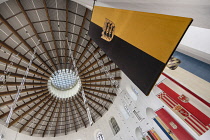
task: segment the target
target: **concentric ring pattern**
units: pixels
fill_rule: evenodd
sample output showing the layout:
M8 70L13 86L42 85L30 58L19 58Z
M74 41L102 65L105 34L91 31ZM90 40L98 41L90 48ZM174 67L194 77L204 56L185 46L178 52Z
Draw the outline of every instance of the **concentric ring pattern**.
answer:
M63 99L56 98L50 94L47 87L47 83L52 73L61 69L72 69L72 62L69 56L69 45L72 51L86 97L87 98L93 121L97 121L109 108L116 96L115 91L109 80L102 69L98 64L94 56L98 56L104 63L116 80L120 80L120 70L90 38L87 34L90 21L91 14L90 10L74 2L67 0L9 0L0 5L0 74L1 78L0 101L0 114L1 124L4 123L9 113L10 106L14 100L18 88L24 75L37 43L40 43L36 53L19 99L9 124L9 128L14 129L26 134L40 136L55 136L62 135L77 131L81 128L89 125L88 119L81 93L79 93L71 98Z

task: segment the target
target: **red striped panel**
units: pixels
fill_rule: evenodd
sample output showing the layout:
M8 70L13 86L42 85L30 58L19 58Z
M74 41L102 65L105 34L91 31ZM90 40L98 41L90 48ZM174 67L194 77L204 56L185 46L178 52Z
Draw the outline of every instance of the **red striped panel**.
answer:
M165 124L174 134L178 139L183 140L194 140L194 139L180 124L166 111L163 108L161 109L157 111L156 112L156 113L158 116ZM174 129L170 124L172 121L177 127L177 129Z
M195 117L189 113L189 112L185 110L189 115L188 117L184 116L185 117L184 120L189 126L191 126L192 129L200 135L201 135L210 129L209 128L209 127L204 125L204 124ZM157 94L158 98L159 98L173 110L171 111L175 111L174 108L174 107L180 105L174 101L171 101L171 104L172 102L174 106L172 107L167 100L171 99L170 98L166 93L162 93L158 95ZM176 111L175 113L177 113Z
M210 123L210 118L203 113L191 104L189 103L185 103L178 99L179 95L180 94L178 94L163 83L162 83L158 85L159 88L165 92L173 99L183 107L187 110L193 115L201 121L204 125L208 126Z

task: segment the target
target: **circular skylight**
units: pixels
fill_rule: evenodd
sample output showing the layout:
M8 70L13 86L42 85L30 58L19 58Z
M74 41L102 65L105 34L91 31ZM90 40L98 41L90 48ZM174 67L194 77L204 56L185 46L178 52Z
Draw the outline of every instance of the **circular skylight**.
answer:
M50 79L51 79L51 83L56 89L61 90L67 90L73 88L76 84L79 78L76 74L76 73L71 70L67 69L61 69L63 70L59 70L54 73Z

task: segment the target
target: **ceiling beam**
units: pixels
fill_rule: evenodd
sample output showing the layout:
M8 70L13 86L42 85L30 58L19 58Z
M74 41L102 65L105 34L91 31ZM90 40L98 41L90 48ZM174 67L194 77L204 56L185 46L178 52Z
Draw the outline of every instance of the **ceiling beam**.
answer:
M83 104L83 106L79 100L78 100L77 95L76 98L75 98L78 104L79 102L80 106L84 109L83 110L87 116L88 119L88 117L87 112L84 105L84 102L82 100ZM91 117L94 123L95 123L95 121L92 116L91 114ZM90 112L92 115L91 111L90 109Z
M94 72L101 69L101 66L98 66L98 67L90 71L83 74L81 73L79 74L82 74L81 77L85 76ZM114 63L113 61L110 61L106 63L105 62L104 67L110 65Z
M100 49L98 46L87 59L83 62L82 63L79 67L78 69L80 70L85 64L91 60L91 59Z
M38 115L40 111L42 111L49 102L51 100L48 100L47 103L44 104L32 117L28 120L26 122L19 130L19 132L23 132L21 131L27 126L30 121L31 123L31 120L37 116L37 113ZM49 94L48 97L50 96ZM52 98L52 97L51 96L51 98Z
M97 59L96 61L95 61L82 70L81 69L80 73L86 72L85 71L92 67L98 63ZM102 55L99 59L100 60L104 59L106 56L106 54Z
M85 90L85 94L90 95L88 96L93 96L94 97L102 100L110 103L113 104L113 102L112 101L97 95L93 94L94 93L90 93L86 91Z
M83 86L88 87L97 87L108 88L112 88L114 86L110 85L104 85L90 84L82 84ZM84 83L85 83L85 82L84 81Z
M54 114L59 100L57 100L52 112L46 126L42 135L43 138L45 134L47 129L48 129L49 125L49 121L50 123L53 116L53 114Z
M37 32L33 24L27 14L25 10L24 9L24 8L21 3L20 0L16 0L16 1L18 5L21 10L21 11L25 17L25 18L29 24L35 34L35 36L36 36L39 41L40 39L40 43L45 52L50 60L52 64L52 65L55 69L56 70L58 69L56 68L54 63L51 58L48 51L44 45L41 38L40 37Z
M65 135L67 135L67 128L66 124L67 126L67 120L66 122L67 118L66 120L67 114L67 106L66 108L67 104L66 106L67 102L65 101L62 103L64 104L65 112L64 120L65 124Z
M105 108L108 112L108 108L107 108L101 104L100 104L88 96L86 96L86 98L96 104L102 108Z
M40 73L38 73L38 72L31 69L30 68L29 73L31 73L37 75L45 79L48 79L48 77ZM12 65L12 67L15 67L25 71L27 70L27 68L23 66L17 64L13 62ZM1 57L0 60L2 62L8 65L11 64L11 61L8 60ZM26 64L25 66L27 66Z
M69 0L66 0L66 30L65 37L68 38L68 19L69 13L68 15L69 4ZM66 39L65 44L65 67L67 70L67 62L68 62L67 58L69 58L68 55L67 51L68 43ZM65 127L65 135L66 133L66 125Z
M77 129L74 116L73 111L71 104L70 98L69 100L69 105L70 111L72 115L74 125L75 129L76 133L77 131Z
M101 115L100 112L96 111L98 110L96 109L92 106L90 105L92 104L87 103L89 107L95 111L98 115L102 117L102 113ZM80 96L82 95L78 95L79 98L83 101L82 97Z
M61 66L60 63L61 65L61 60L59 60L60 56L59 58L58 48L55 41L55 37L53 32L51 23L49 14L46 2L46 0L43 0L44 7L48 21L49 26L53 41L56 51L58 62L58 63L60 67L61 70Z
M28 105L39 99L40 99L46 95L46 94L47 93L43 94L40 96L34 99L30 100L30 101L23 104L17 107L13 110L14 112L26 106L27 105ZM0 119L1 119L8 115L9 113L9 111L5 113L4 112L1 116L0 114Z
M38 81L45 82L47 82L47 80L34 77L28 76L27 75L27 79ZM8 72L10 76L20 78L22 79L24 76L24 75L10 72ZM4 71L0 70L0 74L4 75Z
M87 44L81 55L79 57L76 63L77 66L80 61L82 59L89 48L90 44L91 46L92 40L93 39L90 39Z
M52 96L50 100L49 98L49 101L46 103L44 104L48 104L51 99L52 101L43 115L42 116L36 124L31 133L31 137L33 135L36 129L40 123L46 115L50 109L51 107L52 109L52 104L53 104L56 98L55 98L52 100Z
M60 106L58 115L55 128L54 133L54 138L56 135L57 128L59 121L59 119L61 115L62 106L62 102L60 102Z
M29 82L25 82L24 85L38 86L47 86L47 83L37 83ZM21 82L6 82L5 85L8 86L16 86L21 84ZM3 82L0 82L0 85L3 85Z
M42 86L44 87L40 87L32 88L24 89L20 92L22 93L31 91L42 90L47 89L47 86ZM19 91L18 90L15 90L11 91L1 92L0 96L6 96L10 95L15 94Z
M19 53L18 57L19 57L28 63L31 61L28 59L28 58L21 54L17 51L5 43L0 40L0 45L2 46L11 52L15 54L18 54ZM50 76L51 74L41 67L36 64L37 63L32 62L32 66L33 66L43 72L47 75Z
M31 51L32 55L34 51L32 47L24 40L12 26L7 22L1 14L0 15L0 19L4 24L5 25L6 25L9 30L12 31L15 36ZM50 72L54 72L53 71L44 61L38 54L35 54L35 55L39 60L40 61L47 67Z
M49 100L47 101L51 100L47 98L49 97L48 96L44 96L46 97L44 98L37 103L31 108L29 109L18 117L14 120L11 122L10 123L8 127L10 127L14 124L16 123L26 115L32 111L35 110L36 106L37 107L47 99Z
M29 94L25 96L23 96L18 99L18 101L22 101L22 100L30 98L34 96L42 94L49 91L48 90L49 89L44 90L39 92L37 92L30 94ZM13 98L12 100L7 101L0 104L0 107L8 105L8 104L12 104L14 102Z
M72 100L73 102L74 107L75 106L78 113L81 119L83 124L85 127L86 129L86 125L79 110L78 109L77 105L76 105L74 100L76 99L74 97Z
M105 75L107 73L97 73L99 74L95 74L87 77L81 76L82 79L90 79L94 77ZM121 70L118 68L116 68L114 69L109 70L109 74L110 73L116 72Z
M102 79L90 80L85 80L81 79L82 83L85 83L83 84L87 83L100 82L106 81L110 81L110 79L108 78L104 78L106 79ZM112 79L117 80L121 80L121 77L115 77Z
M105 94L111 95L114 96L118 96L114 93L108 92L95 89L83 87L85 91L87 90L100 93Z
M82 31L84 27L87 15L88 15L88 11L89 11L86 7L85 13L83 17L82 25L81 25L80 29L76 43L73 54L73 58L75 58L76 53L78 46L81 34L82 34Z

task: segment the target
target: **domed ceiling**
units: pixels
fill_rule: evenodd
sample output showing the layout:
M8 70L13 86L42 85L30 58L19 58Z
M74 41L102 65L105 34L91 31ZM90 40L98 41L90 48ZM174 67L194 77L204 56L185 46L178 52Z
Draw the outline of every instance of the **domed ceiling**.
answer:
M109 108L116 96L116 91L104 71L99 65L95 57L96 56L103 61L104 66L109 70L116 80L120 80L120 70L92 40L88 35L88 31L91 15L90 10L74 2L66 0L10 0L0 4L0 84L0 114L1 124L5 124L8 115L12 104L18 91L20 85L32 57L37 43L38 48L34 59L31 64L28 75L13 113L8 127L29 135L44 136L55 136L67 134L71 132L77 132L79 129L89 127L88 117L81 92L83 89L86 96L87 102L93 122L96 122ZM71 51L79 74L75 75L76 71L70 56Z

